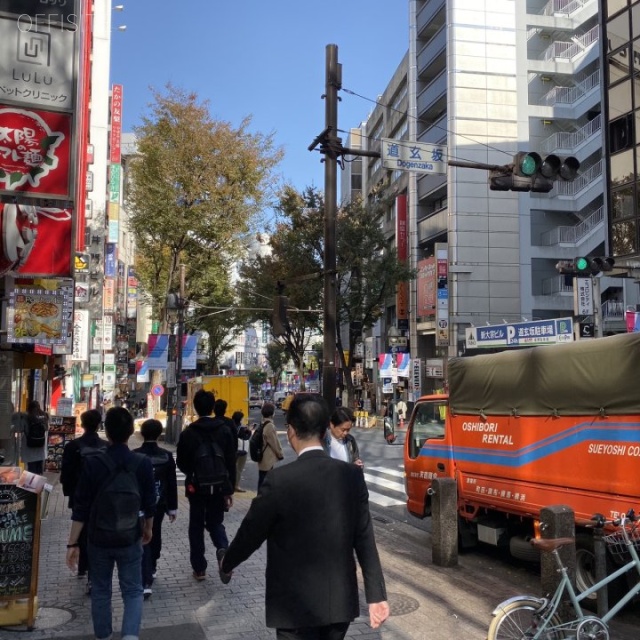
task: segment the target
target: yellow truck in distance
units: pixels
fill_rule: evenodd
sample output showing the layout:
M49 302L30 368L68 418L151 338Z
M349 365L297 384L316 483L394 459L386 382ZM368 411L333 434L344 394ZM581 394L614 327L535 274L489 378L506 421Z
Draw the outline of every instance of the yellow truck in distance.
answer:
M196 377L189 380L187 384L187 403L185 411L184 426L197 419L197 415L193 407L193 398L196 392L201 389L213 392L216 399L224 399L227 403L226 416L230 418L235 411L242 411L247 421L249 414L249 380L247 376L208 375Z

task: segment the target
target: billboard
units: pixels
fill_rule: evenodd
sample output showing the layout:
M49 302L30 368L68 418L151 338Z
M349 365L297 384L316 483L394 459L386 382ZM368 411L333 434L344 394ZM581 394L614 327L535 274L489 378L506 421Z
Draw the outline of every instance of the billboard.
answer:
M436 286L437 282L436 273L436 257L430 257L417 262L417 275L416 279L417 297L417 316L423 318L433 318L436 313L436 307L437 293Z
M483 348L512 347L556 344L574 341L573 326L573 320L569 317L564 318L496 325L466 328L466 348Z

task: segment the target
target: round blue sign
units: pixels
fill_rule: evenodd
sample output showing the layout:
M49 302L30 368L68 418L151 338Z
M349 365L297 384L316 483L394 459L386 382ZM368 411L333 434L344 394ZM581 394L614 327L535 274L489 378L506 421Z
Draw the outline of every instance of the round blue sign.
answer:
M159 397L163 395L164 391L164 387L160 384L157 384L152 387L151 392L153 396Z

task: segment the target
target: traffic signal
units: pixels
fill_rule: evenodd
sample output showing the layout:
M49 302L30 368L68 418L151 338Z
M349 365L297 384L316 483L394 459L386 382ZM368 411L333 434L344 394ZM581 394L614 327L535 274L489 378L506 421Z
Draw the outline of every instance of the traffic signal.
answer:
M289 332L289 323L287 314L288 302L288 298L285 296L279 295L274 297L274 307L272 317L272 329L273 335L277 337L285 335Z
M610 257L594 257L582 256L574 259L575 269L576 275L587 276L597 275L598 273L611 271L615 265L615 260Z
M544 158L535 152L518 152L513 157L513 163L511 169L511 174L504 170L492 170L489 177L490 189L502 191L537 192L548 193L553 188L554 180L561 179L569 182L576 178L580 163L575 157L567 157L563 159L558 156L551 154Z

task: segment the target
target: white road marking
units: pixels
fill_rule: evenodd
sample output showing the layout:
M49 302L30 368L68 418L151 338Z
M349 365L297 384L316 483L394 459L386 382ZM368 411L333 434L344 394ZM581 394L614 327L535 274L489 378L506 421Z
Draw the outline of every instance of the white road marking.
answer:
M364 476L368 484L372 484L377 485L396 492L406 495L404 484L376 476L365 473Z
M404 479L404 471L392 469L384 467L370 467L365 465L366 470L378 472L397 477Z
M373 491L369 491L369 502L370 502L383 507L398 506L406 505L406 500L400 500L393 498L387 496Z

